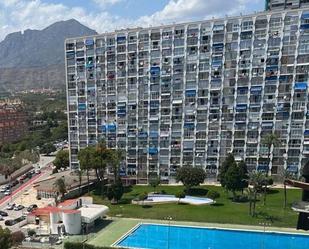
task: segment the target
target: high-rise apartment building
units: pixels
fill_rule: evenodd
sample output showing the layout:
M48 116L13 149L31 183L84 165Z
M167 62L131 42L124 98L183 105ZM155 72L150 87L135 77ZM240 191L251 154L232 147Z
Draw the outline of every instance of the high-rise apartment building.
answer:
M27 121L27 115L24 109L20 100L15 99L13 100L0 100L0 145L16 141L26 134L28 128Z
M309 7L309 0L266 0L265 5L266 10L276 10L291 9L295 9L300 8Z
M267 171L272 174L278 174L284 168L297 173L309 155L308 71L309 67L309 9L270 11L243 16L229 17L204 21L147 28L127 29L95 36L66 39L66 62L70 151L72 170L79 167L77 156L79 149L96 144L98 139L104 138L109 147L117 147L126 151L126 158L121 175L138 183L145 183L150 173L157 173L163 180L172 181L178 168L187 165L204 168L210 177L215 178L218 172L218 168L229 153L233 152L237 160L244 160L250 170ZM277 146L271 148L270 165L268 159L268 148L261 142L268 133L276 133L282 142Z

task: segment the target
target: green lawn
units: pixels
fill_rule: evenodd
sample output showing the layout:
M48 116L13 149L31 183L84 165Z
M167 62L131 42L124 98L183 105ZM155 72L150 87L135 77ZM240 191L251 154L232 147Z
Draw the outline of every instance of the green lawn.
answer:
M163 219L170 215L174 220L181 221L203 222L212 223L224 223L248 225L258 225L265 220L265 216L270 216L274 219L272 226L277 227L286 227L295 228L297 220L297 213L293 212L290 207L292 202L296 201L301 199L301 190L291 189L288 190L288 198L289 208L283 209L283 189L272 189L267 196L267 202L265 207L261 200L257 204L258 217L253 218L248 214L249 210L249 203L235 203L230 200L227 194L221 187L211 186L201 186L200 190L214 190L220 192L220 198L216 200L216 205L205 205L199 206L171 204L159 204L148 207L144 207L131 204L131 200L136 197L141 193L154 191L151 187L145 186L133 186L131 190L127 191L124 195L122 201L116 205L111 205L108 200L104 199L94 191L92 194L95 203L107 205L110 209L109 216L126 217L144 219ZM180 191L184 187L180 186L159 186L156 190L165 190L169 194L174 194Z

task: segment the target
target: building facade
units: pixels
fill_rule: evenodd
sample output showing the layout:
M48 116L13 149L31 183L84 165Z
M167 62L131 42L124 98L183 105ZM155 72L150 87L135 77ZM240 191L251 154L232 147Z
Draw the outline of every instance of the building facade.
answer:
M70 155L72 169L79 168L77 154L80 148L96 144L98 139L104 138L109 146L126 150L126 160L120 174L139 183L146 183L150 173L159 174L162 180L171 182L178 168L188 164L204 168L210 178L215 178L218 172L218 168L229 153L232 151L237 160L244 160L250 170L267 171L272 174L278 174L284 167L297 174L309 155L308 75L309 63L309 9L305 9L270 11L244 16L232 17L198 22L154 27L123 30L90 37L73 38L66 40L66 61ZM280 145L271 148L270 165L268 159L268 149L262 142L264 136L270 133L276 133L280 139Z
M266 0L265 3L265 9L268 10L278 10L289 9L293 9L309 7L309 0Z
M18 100L2 100L0 103L0 145L6 143L14 142L21 138L25 135L28 129L27 119L27 115L23 107L22 103Z

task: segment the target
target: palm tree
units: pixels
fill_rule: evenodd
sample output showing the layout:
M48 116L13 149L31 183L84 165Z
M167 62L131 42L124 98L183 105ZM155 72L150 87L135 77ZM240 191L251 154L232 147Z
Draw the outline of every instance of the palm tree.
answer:
M260 192L263 187L265 180L265 174L262 174L264 173L254 171L254 172L249 173L249 184L248 188L251 200L250 201L250 210L252 207L251 214L253 216L255 216L256 204L258 192ZM250 184L251 186L252 189L250 189Z
M292 173L286 169L282 169L282 170L279 175L280 177L280 179L284 187L284 208L288 207L287 206L287 195L286 180L291 179L295 179L295 174Z
M269 133L263 138L261 142L267 147L268 151L267 159L268 163L268 168L266 173L266 177L268 176L270 167L270 163L271 149L272 147L276 147L280 145L281 143L281 142L277 134L273 133ZM267 187L268 185L269 179L265 179L264 190L263 192L264 196L263 201L265 206L266 202Z
M270 163L271 147L275 147L279 146L281 142L280 141L279 136L274 133L268 133L262 140L262 144L263 144L267 147L268 151L268 156L267 154L268 162L268 169L269 171ZM268 172L267 173L268 175Z
M66 185L64 179L65 178L59 178L55 181L54 186L56 187L57 191L57 192L61 194L61 199L63 199L66 192L67 192L66 189Z

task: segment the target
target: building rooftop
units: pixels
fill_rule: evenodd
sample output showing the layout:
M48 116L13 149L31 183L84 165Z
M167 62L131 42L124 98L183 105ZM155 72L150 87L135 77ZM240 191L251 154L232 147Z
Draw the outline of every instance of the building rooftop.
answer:
M85 205L80 208L79 210L81 211L82 221L86 223L90 223L94 221L98 218L103 216L107 213L109 209L108 207L103 205L89 204L90 205Z

